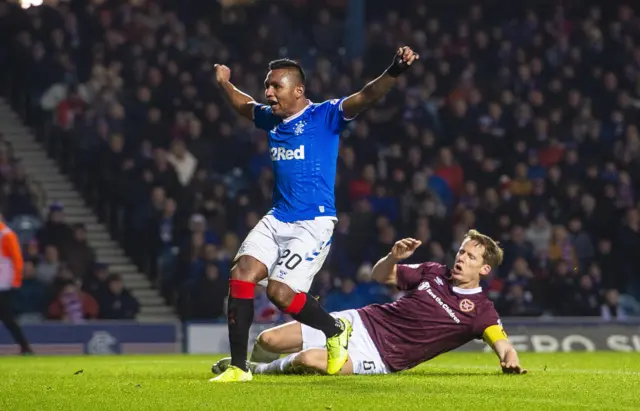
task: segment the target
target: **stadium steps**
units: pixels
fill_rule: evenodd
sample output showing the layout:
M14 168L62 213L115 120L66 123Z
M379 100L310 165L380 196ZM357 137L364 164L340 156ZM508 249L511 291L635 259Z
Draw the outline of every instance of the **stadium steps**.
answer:
M101 223L69 180L60 172L56 162L49 158L44 149L34 138L30 130L22 125L18 117L3 100L0 100L0 131L13 146L15 156L21 160L30 179L39 184L46 196L48 203L57 202L64 206L67 223L82 223L86 225L88 243L95 249L98 261L108 264L110 271L122 275L126 286L140 302L141 309L137 319L141 321L172 321L176 319L176 315L172 307L167 305L145 275L141 273L128 257L117 242L113 241L106 227Z

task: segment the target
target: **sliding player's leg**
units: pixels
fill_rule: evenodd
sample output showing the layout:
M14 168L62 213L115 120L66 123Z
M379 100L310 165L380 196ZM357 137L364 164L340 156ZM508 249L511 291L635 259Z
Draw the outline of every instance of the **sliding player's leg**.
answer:
M287 354L296 353L302 351L303 347L301 327L300 323L295 321L271 328L262 332L257 338L252 351L251 357L247 365L251 369L253 364L264 363L270 363L280 358L281 354ZM213 365L212 371L215 375L223 372L228 368L231 363L231 356L220 360Z
M275 360L282 354L287 354L299 352L303 349L303 344L301 328L301 324L297 321L293 321L288 323L265 330L257 337L256 342L252 350L251 361L258 362L269 362Z
M303 374L311 372L322 374L327 374L328 360L328 353L325 348L326 336L320 331L305 325L300 325L300 333L302 337L302 351L287 356L276 360L268 364L261 364L251 363L252 371L257 374ZM358 313L354 309L330 314L335 317L346 320L353 324L353 332L349 346L347 360L339 372L340 375L359 374L387 374L388 370L385 365ZM283 341L279 337L278 342Z
M252 364L254 374L308 374L312 373L317 374L327 374L327 368L328 354L326 349L322 348L313 348L290 354L287 356L268 363ZM339 372L340 375L349 375L353 374L353 363L349 357Z

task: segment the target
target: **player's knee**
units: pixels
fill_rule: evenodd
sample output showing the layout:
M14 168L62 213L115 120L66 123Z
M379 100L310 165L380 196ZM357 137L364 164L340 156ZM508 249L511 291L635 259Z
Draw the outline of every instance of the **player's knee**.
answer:
M265 330L258 335L256 342L258 344L263 348L268 351L276 351L277 345L277 332L270 330Z
M290 287L283 283L276 281L269 281L267 288L267 295L271 302L272 302L278 307L283 310L290 306L296 294Z
M295 359L295 364L298 366L320 370L326 369L326 353L323 358L322 351L315 349L311 349L300 352Z
M237 261L231 271L231 279L256 283L267 277L266 267L252 256L242 255Z

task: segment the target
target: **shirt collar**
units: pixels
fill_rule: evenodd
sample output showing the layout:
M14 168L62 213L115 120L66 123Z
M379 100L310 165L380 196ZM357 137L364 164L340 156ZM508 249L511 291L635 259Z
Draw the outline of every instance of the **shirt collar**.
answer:
M452 289L454 292L458 294L469 295L477 294L482 292L482 287L478 287L470 289L464 289L459 287L453 286Z
M282 120L283 123L285 124L301 116L313 103L309 100L307 100L308 103L306 107L305 107L301 110L295 114L292 115Z

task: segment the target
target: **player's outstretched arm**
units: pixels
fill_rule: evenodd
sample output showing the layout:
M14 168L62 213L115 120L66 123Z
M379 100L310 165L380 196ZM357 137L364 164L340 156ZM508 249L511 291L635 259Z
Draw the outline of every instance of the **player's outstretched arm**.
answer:
M374 104L387 93L395 84L398 76L407 70L412 63L420 57L410 48L405 46L398 49L389 68L380 76L366 85L363 89L344 100L342 104L342 108L345 118L354 118L361 112Z
M517 352L507 338L505 333L501 326L495 325L486 329L483 336L484 340L490 345L500 360L500 364L503 372L506 374L524 374L528 371L522 367L519 360Z
M250 120L254 120L254 114L253 110L255 105L257 104L253 98L235 87L230 81L230 69L224 65L217 64L214 66L216 74L216 80L223 91L226 98L235 110L237 113Z
M406 238L396 242L392 248L391 252L377 262L372 271L372 278L377 282L388 285L397 285L397 269L396 264L401 261L411 256L422 243L418 240L411 238Z

